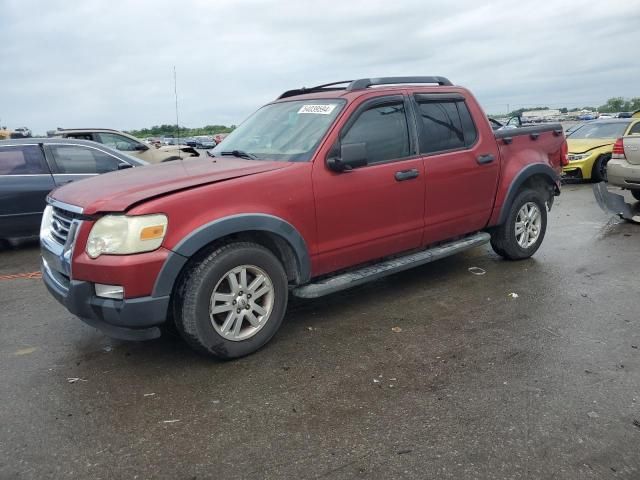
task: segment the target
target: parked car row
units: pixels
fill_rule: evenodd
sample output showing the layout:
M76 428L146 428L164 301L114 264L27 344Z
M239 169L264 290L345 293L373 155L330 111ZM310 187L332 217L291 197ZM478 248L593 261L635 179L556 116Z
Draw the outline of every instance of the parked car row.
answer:
M614 145L617 139L627 135L640 135L640 118L623 118L615 119L610 119L591 121L580 124L567 134L568 154L569 164L563 168L563 177L568 178L590 180L597 182L607 180L607 165L612 155Z
M78 180L121 169L146 165L144 161L95 142L75 139L51 138L0 140L0 229L0 239L4 240L13 238L37 235L48 193L57 187Z
M146 144L135 137L126 133L117 130L98 128L81 128L77 129L59 129L52 133L54 137L89 140L104 144L119 151L126 152L143 160L150 163L159 163L168 161L179 160L190 157L196 157L200 155L194 148L184 145L178 145L162 146L158 148Z

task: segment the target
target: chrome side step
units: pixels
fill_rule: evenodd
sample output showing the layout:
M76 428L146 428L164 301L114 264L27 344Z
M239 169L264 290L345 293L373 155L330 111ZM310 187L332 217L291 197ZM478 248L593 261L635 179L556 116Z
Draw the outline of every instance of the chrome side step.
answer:
M345 272L332 277L325 278L315 283L311 283L295 288L292 292L295 296L306 298L315 298L346 289L402 271L418 266L488 243L490 239L490 234L483 232L479 232L465 238L445 243L429 249L384 261L376 264Z

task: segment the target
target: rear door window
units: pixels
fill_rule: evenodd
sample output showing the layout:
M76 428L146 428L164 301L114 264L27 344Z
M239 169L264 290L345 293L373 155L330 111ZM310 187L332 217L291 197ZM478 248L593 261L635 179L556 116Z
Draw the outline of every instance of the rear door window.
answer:
M636 123L631 127L631 128L628 133L630 135L636 135L640 134L640 122Z
M45 161L43 153L39 145L25 145L23 146L7 146L0 147L0 175L35 175L44 174L49 175L50 173Z
M135 151L137 146L141 144L140 143L121 135L110 133L97 133L96 136L98 142L106 145L112 148L122 151Z
M419 118L418 122L420 142L420 151L424 154L431 154L453 150L468 148L474 144L477 138L477 130L464 100L422 100L417 96L417 111Z
M404 103L401 101L372 107L362 112L342 138L341 144L366 143L368 164L373 164L403 158L410 156L410 141Z
M70 145L56 145L50 144L49 148L52 154L57 169L57 173L66 174L99 174L117 170L120 160L100 150L84 146Z

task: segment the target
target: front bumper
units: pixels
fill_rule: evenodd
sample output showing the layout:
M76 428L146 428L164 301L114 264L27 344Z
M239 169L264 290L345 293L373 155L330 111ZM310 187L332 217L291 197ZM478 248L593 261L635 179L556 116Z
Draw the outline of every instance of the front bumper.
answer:
M160 336L158 325L166 321L169 302L169 297L144 297L120 300L102 298L95 296L95 286L90 282L73 280L52 269L43 257L41 266L44 283L52 296L72 313L91 326L99 329L109 336L125 340L149 340Z
M586 180L591 178L591 174L596 156L592 155L581 160L570 161L568 165L564 166L562 172L562 177L565 179L582 179Z
M64 244L62 244L60 235L52 236L50 228L48 233L41 234L41 268L44 282L51 295L72 313L88 324L103 331L106 335L126 340L147 340L160 336L158 325L166 321L170 296L139 296L120 300L97 297L94 282L74 279L72 268L72 258L78 232L82 225L83 219L77 215L72 219L68 218L66 222L69 226L64 229ZM81 215L82 209L50 200L57 207L69 213L75 212Z

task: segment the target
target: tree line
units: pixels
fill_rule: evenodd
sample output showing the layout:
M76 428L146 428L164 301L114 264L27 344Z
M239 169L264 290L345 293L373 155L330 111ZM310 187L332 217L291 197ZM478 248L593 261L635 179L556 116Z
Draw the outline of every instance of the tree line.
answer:
M130 130L126 132L138 138L171 136L176 137L188 137L204 135L212 135L220 133L229 133L235 129L235 125L228 126L222 125L207 125L203 127L193 128L182 126L163 124L137 130Z
M575 112L583 110L596 111L603 113L632 112L640 110L640 97L635 97L628 99L621 97L612 97L614 98L609 98L605 104L598 107L592 106L577 107L569 109L565 107L557 109L564 114L571 112ZM546 106L522 108L509 112L509 116L520 116L524 111L541 110L549 110L550 108Z

